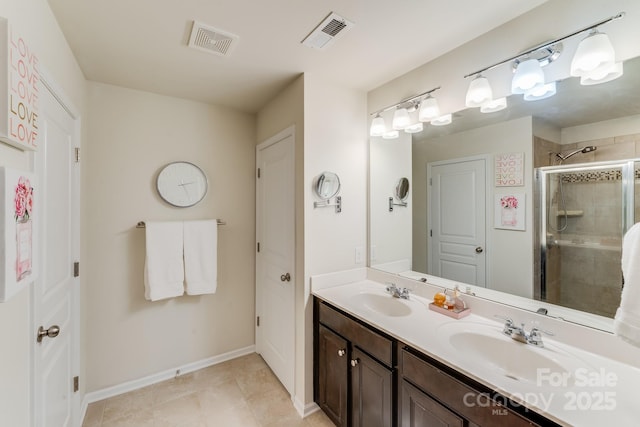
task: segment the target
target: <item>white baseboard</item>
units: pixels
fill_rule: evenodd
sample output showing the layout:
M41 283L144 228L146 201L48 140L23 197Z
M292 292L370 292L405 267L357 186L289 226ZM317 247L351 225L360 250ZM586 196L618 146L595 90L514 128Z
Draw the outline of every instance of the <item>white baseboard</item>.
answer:
M294 407L301 417L304 418L319 410L321 408L314 402L310 403L306 405L296 398L292 396L292 399Z
M82 404L81 413L81 419L83 421L89 404L95 402L122 394L155 384L159 382L174 378L178 369L181 375L192 372L255 352L255 345L250 346L205 359L170 369L142 378L85 394Z

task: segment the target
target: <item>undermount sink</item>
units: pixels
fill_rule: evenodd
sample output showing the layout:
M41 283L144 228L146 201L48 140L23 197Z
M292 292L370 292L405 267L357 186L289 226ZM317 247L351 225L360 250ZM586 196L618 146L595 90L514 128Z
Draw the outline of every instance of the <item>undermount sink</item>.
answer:
M559 349L549 346L542 348L518 342L503 334L500 327L477 322L452 322L441 325L439 335L444 344L469 363L473 363L516 381L528 383L539 386L551 385L552 381L560 381L567 386L573 385L575 381L574 375L577 369L586 367L584 363Z
M353 296L352 301L360 305L373 312L384 315L394 317L406 316L412 313L412 308L403 300L388 295L375 293L364 292Z

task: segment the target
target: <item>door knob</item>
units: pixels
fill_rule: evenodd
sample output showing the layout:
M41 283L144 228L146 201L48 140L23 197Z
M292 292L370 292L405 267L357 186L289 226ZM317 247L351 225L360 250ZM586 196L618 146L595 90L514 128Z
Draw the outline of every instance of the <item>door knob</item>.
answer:
M346 350L344 349L339 349L337 353L339 357L343 357L346 353Z
M54 325L45 330L41 325L38 330L37 341L39 343L41 343L44 337L46 336L50 338L54 338L58 336L60 332L60 327L56 325Z
M351 361L351 365L352 367L356 367L359 363L359 359L355 358L357 359L352 359Z
M481 254L483 252L483 248L479 246L475 248L475 252L479 254Z
M281 281L285 282L285 281L289 282L291 279L290 273L287 273L280 276Z

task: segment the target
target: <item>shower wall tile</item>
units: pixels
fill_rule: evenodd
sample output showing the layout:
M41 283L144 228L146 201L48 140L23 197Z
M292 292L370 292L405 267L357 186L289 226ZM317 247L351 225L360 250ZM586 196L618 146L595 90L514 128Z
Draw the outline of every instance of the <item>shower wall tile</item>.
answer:
M616 143L612 145L607 145L599 146L597 150L591 153L595 155L595 161L620 160L634 158L636 155L636 142L625 142L623 143Z
M616 143L640 142L640 133L636 133L638 134L633 134L617 136L614 138Z

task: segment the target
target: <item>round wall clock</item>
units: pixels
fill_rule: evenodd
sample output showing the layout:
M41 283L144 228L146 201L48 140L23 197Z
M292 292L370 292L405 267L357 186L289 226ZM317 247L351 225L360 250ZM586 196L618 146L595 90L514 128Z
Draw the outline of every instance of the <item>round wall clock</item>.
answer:
M203 170L194 164L188 162L180 161L167 164L160 172L157 178L157 190L161 198L171 205L178 207L187 207L195 205L203 199L207 191L208 187L207 178Z

